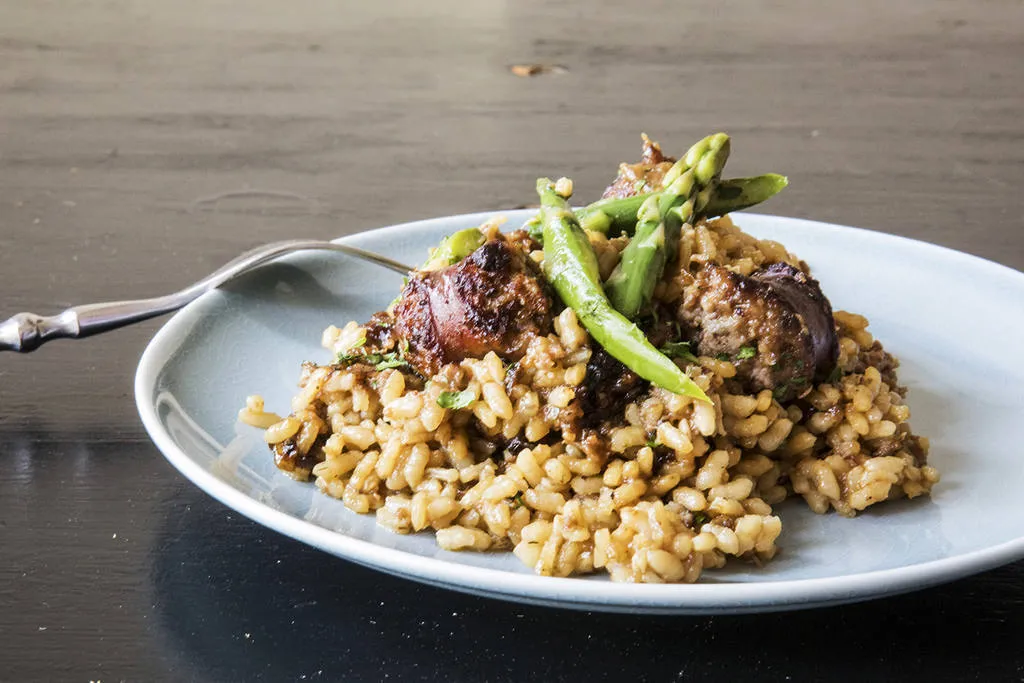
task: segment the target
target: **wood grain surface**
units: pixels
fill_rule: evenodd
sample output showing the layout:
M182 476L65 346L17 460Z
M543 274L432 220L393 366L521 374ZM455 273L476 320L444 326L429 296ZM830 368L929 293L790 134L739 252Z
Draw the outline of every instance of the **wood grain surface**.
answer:
M0 318L25 309L47 314L74 303L161 294L188 284L252 245L293 236L332 237L417 218L531 203L533 179L541 174L573 176L580 199L596 197L621 161L636 158L642 130L674 149L718 128L734 136L730 173L784 172L792 186L763 211L855 225L915 237L1024 269L1024 2L924 0L819 3L802 0L691 2L375 2L236 0L0 0ZM567 613L469 598L392 579L310 550L240 518L191 487L167 465L142 431L130 391L136 361L159 321L79 342L56 342L29 356L0 355L0 681L538 680L738 680L1022 680L1024 661L1016 635L1024 626L1024 563L905 597L837 609L752 617L664 619ZM514 76L511 64L557 64L565 68L528 79Z

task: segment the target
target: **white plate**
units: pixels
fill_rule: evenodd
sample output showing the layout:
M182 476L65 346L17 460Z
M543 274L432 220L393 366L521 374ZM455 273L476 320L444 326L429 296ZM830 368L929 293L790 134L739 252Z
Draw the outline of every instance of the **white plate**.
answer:
M901 361L900 377L908 387L915 431L931 438L931 461L944 475L932 498L878 505L856 519L814 515L797 501L780 506L784 526L778 557L760 569L740 563L708 572L694 585L619 585L602 578L555 578L535 576L510 554L453 553L439 550L429 534L397 536L376 525L373 516L352 514L339 502L277 472L257 430L238 424L235 417L247 394L262 393L270 411L287 412L303 360L328 361L318 342L324 326L364 319L391 301L400 286L400 276L334 253L311 253L284 259L200 299L173 317L156 335L142 357L136 377L136 400L143 422L158 447L181 473L210 495L261 524L333 554L393 574L455 590L516 601L584 609L660 613L717 613L780 610L847 602L904 592L947 581L1024 557L1024 465L1021 430L1024 425L1024 274L977 258L932 245L873 232L794 219L739 213L735 221L753 235L779 240L809 263L835 307L867 315L874 333ZM444 234L479 223L491 213L435 219L368 232L343 240L409 263L419 263ZM504 212L514 227L530 213Z

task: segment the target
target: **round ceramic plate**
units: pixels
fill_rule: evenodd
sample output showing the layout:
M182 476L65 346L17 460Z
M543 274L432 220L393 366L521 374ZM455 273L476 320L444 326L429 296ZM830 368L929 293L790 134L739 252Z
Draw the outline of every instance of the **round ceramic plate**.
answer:
M156 335L142 357L136 377L136 400L143 422L158 447L183 475L227 506L272 529L346 559L410 579L489 597L580 609L661 613L716 613L779 610L848 602L912 590L947 581L1024 557L1024 462L1020 432L1024 419L1024 371L1019 352L1024 333L1024 274L980 259L932 245L873 232L793 219L738 213L736 223L754 235L780 241L809 263L835 307L867 315L872 331L901 362L900 378L908 386L914 431L931 438L931 462L943 475L932 497L877 505L855 519L813 514L796 500L779 506L783 527L778 557L760 568L737 562L722 570L707 571L695 585L616 584L603 577L559 578L536 576L509 553L456 553L439 550L430 534L396 535L376 525L374 516L351 513L342 503L277 472L259 431L235 419L248 394L263 394L269 410L286 413L304 360L327 362L330 355L318 345L323 327L365 319L388 304L402 285L399 275L336 253L311 252L280 260L206 295L175 315ZM445 234L481 223L490 213L427 220L359 234L344 241L415 265ZM505 212L511 226L519 226L529 213Z

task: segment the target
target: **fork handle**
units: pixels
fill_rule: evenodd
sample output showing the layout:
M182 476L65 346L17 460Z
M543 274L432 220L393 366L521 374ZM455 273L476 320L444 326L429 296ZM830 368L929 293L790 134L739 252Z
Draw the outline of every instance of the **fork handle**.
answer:
M22 352L32 351L51 339L62 338L82 338L152 318L180 309L203 293L219 286L239 275L284 254L298 251L323 249L345 253L405 275L409 274L411 268L392 259L349 245L318 240L299 239L267 244L244 253L197 282L178 292L157 298L90 304L73 307L53 316L42 316L32 313L20 313L0 324L0 351L8 350Z
M69 308L58 314L50 316L41 316L35 313L23 312L15 315L0 324L0 351L31 352L51 339L66 338L82 338L159 316L182 307L198 295L191 292L181 292L159 298L88 304Z

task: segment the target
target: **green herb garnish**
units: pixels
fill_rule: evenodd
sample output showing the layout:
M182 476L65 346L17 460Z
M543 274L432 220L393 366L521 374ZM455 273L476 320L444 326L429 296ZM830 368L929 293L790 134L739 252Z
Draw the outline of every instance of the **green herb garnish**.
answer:
M523 505L523 492L519 492L514 495L511 499L513 509L517 509Z
M651 448L656 448L662 446L662 445L654 436L646 441L646 445Z
M699 531L703 525L709 521L709 516L705 513L700 511L693 513L693 525L694 529Z
M437 404L441 407L447 409L460 409L468 407L475 399L474 393L468 389L461 391L445 391L440 394L437 399Z
M340 353L335 360L336 364L341 364L348 365L356 363L361 363L373 365L376 370L381 370L409 366L400 353L392 352L383 354L379 353L361 354L349 352Z
M697 358L692 351L690 343L686 342L669 342L660 348L661 353L670 358L682 358L690 362L697 362Z
M385 354L368 354L368 362L373 363L376 370L382 370L392 368L400 368L408 365L406 361L397 353L389 353Z
M735 360L744 360L749 359L755 357L756 353L756 348L752 346L742 346L739 350L735 356Z
M829 374L827 379L827 383L833 384L839 381L843 377L843 372L841 368L837 365Z
M731 359L729 354L722 352L724 353L719 353L715 355L715 359L721 361L728 361Z
M336 355L335 362L337 364L347 365L355 362L359 359L366 357L361 354L355 354L348 352L342 352Z

